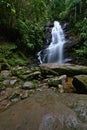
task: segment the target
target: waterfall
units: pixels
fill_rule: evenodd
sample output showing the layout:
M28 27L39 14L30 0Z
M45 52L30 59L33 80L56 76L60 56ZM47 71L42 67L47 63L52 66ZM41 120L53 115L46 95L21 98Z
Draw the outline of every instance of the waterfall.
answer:
M44 50L43 54L43 58L40 56L42 56L41 51L38 53L38 58L41 64L42 63L64 63L64 53L63 49L65 42L66 44L64 33L62 28L59 22L58 21L54 21L54 25L52 29L51 36L52 34L52 40L49 46Z

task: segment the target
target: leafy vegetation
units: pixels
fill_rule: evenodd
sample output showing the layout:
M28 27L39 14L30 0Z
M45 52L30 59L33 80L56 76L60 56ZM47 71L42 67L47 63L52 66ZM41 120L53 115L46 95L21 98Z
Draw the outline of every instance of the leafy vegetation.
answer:
M0 46L0 68L3 69L9 69L11 65L12 66L21 65L26 65L27 63L27 58L22 54L21 53L21 52L17 50L17 46L15 44L7 42L2 42Z
M17 46L18 46L20 50L29 56L30 55L35 55L37 51L39 51L43 45L45 43L43 42L44 36L44 27L45 23L50 21L51 22L55 20L59 20L62 22L66 21L67 22L69 23L69 29L72 31L73 35L77 35L77 37L79 37L78 47L75 47L75 52L74 50L75 57L79 57L78 58L81 56L85 58L87 55L87 11L87 0L43 0L1 0L0 3L0 35L4 37L5 39L10 41L11 42L15 42ZM6 51L7 55L10 55L7 53L11 53L11 51ZM21 64L21 61L18 62Z

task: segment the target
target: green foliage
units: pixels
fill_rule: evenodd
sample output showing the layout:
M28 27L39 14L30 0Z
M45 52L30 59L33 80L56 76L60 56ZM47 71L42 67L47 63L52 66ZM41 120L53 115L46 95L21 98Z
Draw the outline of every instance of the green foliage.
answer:
M87 52L87 18L84 18L84 19L77 23L76 24L76 29L80 38L80 41L83 43L79 45L81 46L78 46L77 50L76 48L75 51L76 54L81 60L82 56L84 60L84 57L86 62Z
M3 85L0 81L0 92L4 90L5 90L5 86L3 86Z
M12 33L10 31L11 29L15 31L15 34L19 34L17 38L16 38L17 37L13 34L15 37L16 42L17 41L20 48L29 55L35 54L36 52L40 50L43 45L43 40L44 36L43 31L44 30L43 27L46 22L51 21L58 20L65 21L65 20L70 23L70 29L74 28L75 26L73 25L77 24L76 30L80 32L80 39L84 39L84 43L87 43L86 41L87 37L87 20L85 19L87 12L87 0L25 0L27 1L23 0L1 0L0 3L0 26L4 28L9 36L10 38L12 35ZM86 47L83 43L83 46L85 46L79 49L81 50L86 50ZM11 51L7 51L7 56L10 55L11 55ZM81 55L82 55L84 51L81 51ZM19 65L20 64L23 62L19 61ZM6 28L10 28L8 29L6 31ZM78 53L78 52L79 51L75 52ZM1 31L0 33L2 33ZM84 47L85 49L83 49Z
M86 40L87 40L87 18L85 18L79 22L76 23L76 27L78 32L80 32L80 38Z
M3 81L4 79L2 75L0 75L0 81Z
M3 58L7 58L12 54L12 50L14 50L18 47L16 45L11 43L7 44L8 43L2 43L0 46L0 60Z
M61 81L59 80L52 80L48 82L48 86L51 87L58 87L59 84L61 84Z
M22 65L26 65L27 63L27 58L21 53L17 50L17 46L15 44L6 42L7 43L2 43L0 46L0 61L1 67L2 69L5 65L6 68L10 68L10 66Z

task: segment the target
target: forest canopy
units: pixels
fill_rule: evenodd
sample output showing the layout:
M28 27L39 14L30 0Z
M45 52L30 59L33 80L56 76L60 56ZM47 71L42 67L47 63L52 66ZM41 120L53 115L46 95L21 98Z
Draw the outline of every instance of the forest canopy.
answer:
M78 36L80 42L80 46L78 45L75 49L75 55L83 56L83 55L87 56L87 0L0 0L0 35L5 37L7 40L18 43L16 44L25 51L28 49L29 49L30 53L35 53L40 50L43 45L44 31L43 33L45 23L49 21L52 22L55 20L59 20L61 22L65 22L69 23L69 28L71 31L73 35L77 35L77 38Z

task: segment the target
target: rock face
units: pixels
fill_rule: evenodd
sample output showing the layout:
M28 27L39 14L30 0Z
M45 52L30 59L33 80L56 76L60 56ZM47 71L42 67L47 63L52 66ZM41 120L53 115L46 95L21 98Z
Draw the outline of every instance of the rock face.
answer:
M1 113L0 114L0 130L86 130L87 128L87 97L86 95L68 94L59 94L52 91L48 91L44 92L39 92L33 96L25 100L22 100L22 101L15 104L8 109Z
M80 93L87 94L87 75L77 75L79 76L75 76L73 80L73 84L77 91L77 93Z
M63 74L65 74L69 76L73 76L81 74L87 74L87 66L76 65L74 64L60 64L56 63L53 63L49 64L41 64L40 67L41 71L45 71L46 69L50 69L54 71L60 75Z

